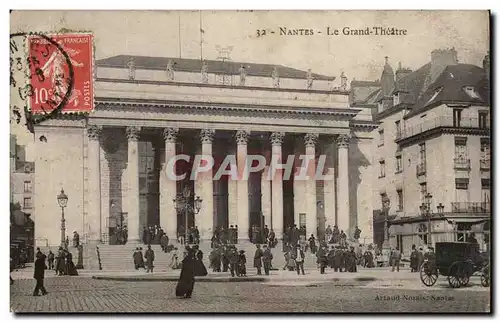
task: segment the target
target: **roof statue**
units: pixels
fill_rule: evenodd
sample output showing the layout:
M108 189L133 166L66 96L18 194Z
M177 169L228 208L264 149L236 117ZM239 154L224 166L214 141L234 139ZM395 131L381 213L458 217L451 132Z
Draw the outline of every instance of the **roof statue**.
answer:
M340 76L341 80L341 87L340 85L341 90L345 91L346 89L347 91L347 77L346 77L344 72L342 71Z
M244 86L245 84L247 72L244 66L242 64L239 69L240 80L239 83L240 86Z
M275 88L279 88L280 84L279 74L277 68L278 67L274 67L274 68L271 75L273 82L273 87Z
M167 64L166 71L166 75L168 80L173 80L174 78L174 67L175 63L171 60L169 60Z
M128 67L129 73L129 80L134 80L135 78L135 73L136 67L135 62L133 57L131 57L128 62L126 66Z
M310 68L307 71L307 89L312 89L314 79L312 73L312 72Z
M202 83L208 84L208 66L206 62L204 61L203 61L201 69Z

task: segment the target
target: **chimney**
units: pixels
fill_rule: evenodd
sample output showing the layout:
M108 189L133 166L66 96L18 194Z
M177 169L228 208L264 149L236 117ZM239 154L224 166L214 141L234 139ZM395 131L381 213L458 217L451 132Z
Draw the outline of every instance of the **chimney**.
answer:
M490 55L489 50L488 52L484 59L483 60L483 68L485 72L488 83L490 80Z
M408 68L402 68L402 65L399 61L398 68L395 74L396 78L396 81L398 81L402 78L406 76L412 72L412 70Z
M452 65L456 65L458 62L456 49L452 48L450 49L436 49L431 52L431 60L430 81L429 85L435 82L437 78L443 71L447 66Z
M394 76L394 72L392 68L389 63L389 58L387 55L385 58L385 63L381 78L381 86L382 92L384 96L390 96L390 95L394 89L395 85Z

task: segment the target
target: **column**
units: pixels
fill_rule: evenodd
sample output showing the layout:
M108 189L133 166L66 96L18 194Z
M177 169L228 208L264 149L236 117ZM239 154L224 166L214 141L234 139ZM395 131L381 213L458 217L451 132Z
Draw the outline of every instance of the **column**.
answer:
M283 185L282 181L283 175L283 170L276 167L276 163L281 164L283 163L282 156L282 144L284 136L284 132L273 132L270 137L272 147L271 166L270 171L271 175L272 199L272 227L278 240L281 240L283 236Z
M140 242L140 213L139 190L139 158L138 143L140 127L126 127L126 133L128 141L128 155L127 170L126 170L128 190L126 203L127 207L126 210L128 217L127 223L128 233L128 237L127 242L129 243Z
M324 145L325 149L325 153L327 157L325 165L327 173L325 174L333 179L329 180L324 180L324 203L325 225L325 230L329 224L332 229L336 223L336 218L337 208L336 203L335 166L336 162L337 148L336 144L331 144L331 140L330 143Z
M92 243L96 243L101 242L103 230L101 218L101 193L100 170L100 143L99 139L102 128L94 125L87 126L88 144L88 203L88 209L87 222L89 229L89 241Z
M229 176L228 181L228 227L232 225L233 226L238 225L237 218L238 209L237 190L237 184L238 180L231 177L233 176ZM228 155L235 155L235 147L231 146L227 151ZM235 164L230 166L236 166Z
M210 240L213 233L213 215L214 211L213 198L213 183L212 168L206 172L200 173L199 172L195 186L199 190L194 192L203 200L199 214L195 216L195 222L200 234L200 238L203 240ZM203 129L200 133L200 138L202 146L201 151L202 155L208 158L212 157L212 143L215 132L213 129Z
M247 145L249 132L241 130L236 132L237 152L237 167L238 171L237 192L238 207L237 214L238 236L238 241L249 241L249 208L248 179L244 177L245 168L247 167Z
M315 174L316 170L315 153L315 146L318 140L318 134L309 133L304 135L304 139L306 156L312 160L306 164L307 170L307 177L305 182L306 190L305 196L306 210L307 208L306 217L306 235L307 237L313 234L317 239L317 209L316 186L316 178Z
M177 193L177 183L175 179L176 174L175 169L175 164L172 163L167 167L168 162L174 159L176 155L176 141L178 132L178 128L165 128L163 131L163 137L165 141L165 159L162 170L160 174L160 224L166 233L170 240L174 240L177 236L177 212L173 201L176 197Z
M264 224L268 226L268 228L272 228L271 213L271 183L269 180L269 166L266 166L262 172L261 187L261 196L262 194L261 201L262 205L261 207L264 218Z
M350 135L342 134L337 137L338 155L338 168L337 191L338 200L337 223L339 230L343 230L347 235L349 231L350 206L349 204L349 171L348 158Z

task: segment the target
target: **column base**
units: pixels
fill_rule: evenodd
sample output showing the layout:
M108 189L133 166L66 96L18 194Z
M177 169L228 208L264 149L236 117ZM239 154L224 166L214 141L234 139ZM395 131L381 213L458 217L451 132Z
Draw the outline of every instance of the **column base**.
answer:
M133 238L135 239L127 239L126 245L135 244L144 244L144 242L138 238Z

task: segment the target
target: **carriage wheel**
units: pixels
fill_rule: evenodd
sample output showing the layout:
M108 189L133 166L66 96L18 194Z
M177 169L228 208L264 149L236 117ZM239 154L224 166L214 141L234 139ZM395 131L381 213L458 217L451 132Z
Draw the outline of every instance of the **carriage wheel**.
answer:
M488 266L484 268L480 277L481 279L481 284L483 287L487 287L490 286L490 275L489 266Z
M429 263L425 262L422 266L420 272L420 278L423 284L429 287L434 285L438 279L438 275L437 270L431 268Z
M448 279L449 285L453 288L457 288L461 286L465 286L469 283L470 277L470 271L469 267L467 263L460 262L456 263L455 263L450 267L448 275Z

